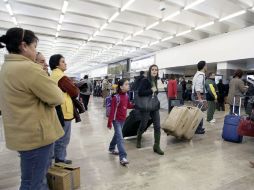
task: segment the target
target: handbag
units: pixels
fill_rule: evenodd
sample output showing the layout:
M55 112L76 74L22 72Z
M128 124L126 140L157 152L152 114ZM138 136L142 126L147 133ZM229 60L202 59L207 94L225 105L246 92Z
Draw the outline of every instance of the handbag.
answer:
M154 95L146 96L142 96L142 97L137 95L135 99L135 108L143 112L149 112L156 111L160 109L160 101L158 99L157 95L153 94Z
M247 118L248 119L242 119L239 125L238 132L239 135L243 136L247 136L254 137L254 123L251 119Z

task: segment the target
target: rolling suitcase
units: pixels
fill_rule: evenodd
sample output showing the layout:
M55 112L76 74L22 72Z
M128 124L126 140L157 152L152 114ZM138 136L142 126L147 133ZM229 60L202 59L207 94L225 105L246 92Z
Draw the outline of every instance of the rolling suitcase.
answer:
M129 115L128 117L127 117L122 130L123 136L123 137L127 137L136 136L137 134L138 129L140 125L141 120L141 116L139 110L132 110ZM147 130L149 126L153 123L151 117L148 122L146 130Z
M162 128L165 132L167 135L171 135L177 137L177 138L181 138L185 131L186 124L189 119L189 112L188 107L183 106L181 107L174 107L163 124L162 127Z
M222 134L222 138L226 141L237 143L241 143L243 138L243 137L238 134L238 131L239 125L241 121L240 110L241 110L239 107L239 115L233 115L235 114L230 115L226 115L224 121L223 131ZM235 103L236 101L234 96L233 114L234 112L235 107ZM241 97L240 99L240 108L241 106Z
M200 123L203 118L203 113L200 108L196 107L188 107L189 111L189 120L187 121L187 125L186 130L183 135L184 138L188 140L191 140L193 137Z

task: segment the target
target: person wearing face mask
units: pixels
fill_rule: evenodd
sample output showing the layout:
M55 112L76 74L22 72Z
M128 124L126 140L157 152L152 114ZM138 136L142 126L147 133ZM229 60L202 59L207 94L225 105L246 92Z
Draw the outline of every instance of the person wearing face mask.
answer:
M161 150L160 145L161 130L160 121L160 114L158 109L157 111L149 112L140 112L141 116L141 121L137 136L137 148L141 148L141 145L142 135L147 127L147 124L150 117L152 118L154 127L154 144L153 148L154 152L160 155L164 155L164 152ZM156 95L158 94L158 89L157 85L158 75L159 70L157 65L151 65L148 72L148 76L149 77L142 79L141 83L138 89L138 95L141 97Z
M72 161L66 159L67 153L67 147L70 141L71 133L71 123L74 118L74 107L72 99L78 97L79 93L80 93L79 89L75 86L71 79L64 75L64 71L66 71L67 67L66 63L65 62L65 58L60 54L55 54L50 57L49 64L52 71L51 78L57 83L59 87L62 91L64 98L64 102L61 106L64 118L64 124L63 128L65 132L65 135L55 143L54 151L55 161L56 163L61 162L67 164L72 164Z
M51 161L51 154L54 142L65 134L58 119L55 110L55 106L62 104L64 100L62 93L54 81L50 79L46 72L42 70L41 65L35 64L36 54L36 50L38 39L32 31L19 28L12 28L7 31L6 35L0 36L0 48L6 48L10 54L5 55L5 60L0 72L0 108L2 111L4 128L7 148L13 150L18 151L20 159L21 177L21 181L20 190L26 190L30 189L37 190L47 190L49 189L46 183L46 174Z

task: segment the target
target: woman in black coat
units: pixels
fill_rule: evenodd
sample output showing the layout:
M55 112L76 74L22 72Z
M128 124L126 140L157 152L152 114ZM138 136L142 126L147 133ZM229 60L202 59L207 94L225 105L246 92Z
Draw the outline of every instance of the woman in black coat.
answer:
M152 118L154 127L154 137L155 141L153 149L155 153L156 153L160 155L164 155L164 153L160 148L160 139L161 135L160 116L159 110L151 112L141 112L141 121L140 126L138 130L137 141L137 148L141 148L141 144L142 134L143 134L145 129L146 129L147 124L150 117ZM157 65L153 65L149 67L148 77L143 79L142 80L138 89L138 95L141 97L156 95L158 94L157 79L158 81L158 72L159 70Z

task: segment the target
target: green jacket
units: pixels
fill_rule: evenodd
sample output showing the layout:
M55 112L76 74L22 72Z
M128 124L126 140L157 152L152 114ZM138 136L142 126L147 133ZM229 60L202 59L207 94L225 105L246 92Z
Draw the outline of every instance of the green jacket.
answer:
M215 92L219 91L217 89L217 84L216 86L215 81L209 78L207 80L206 78L205 84L206 92L207 90L206 97L207 101L212 101L217 100L217 93Z

